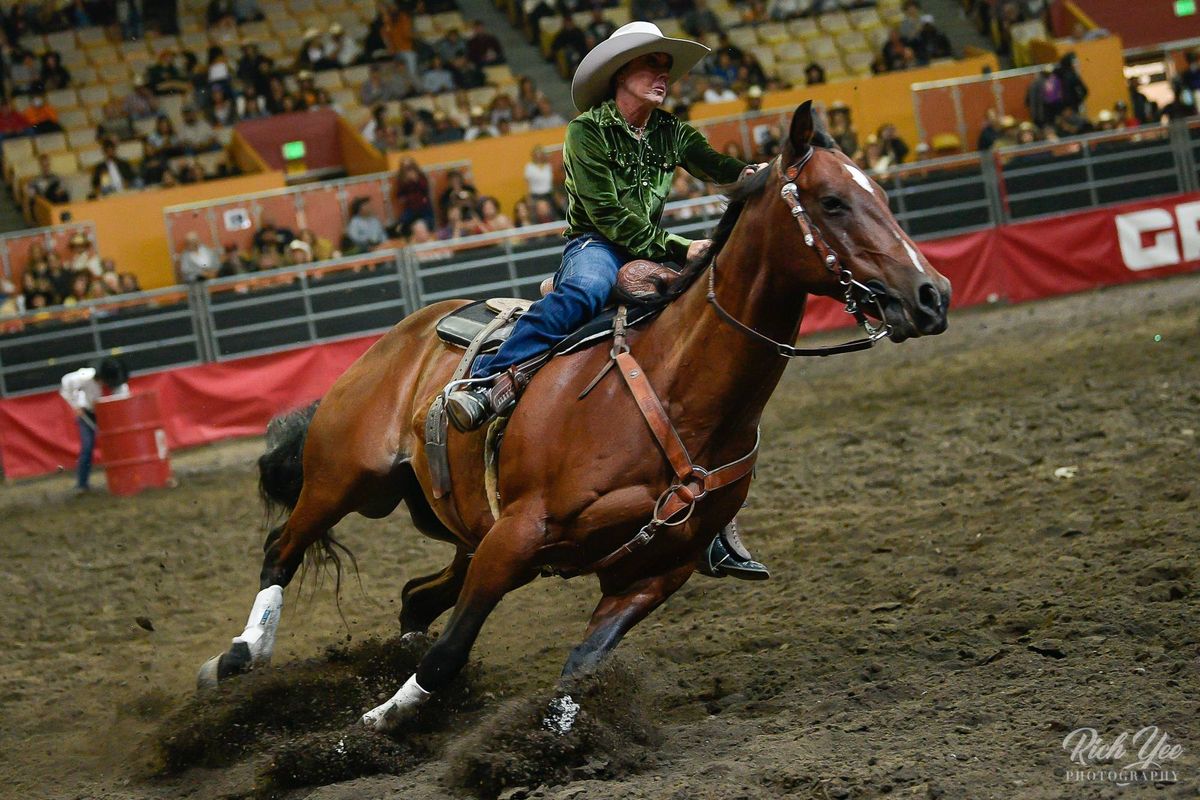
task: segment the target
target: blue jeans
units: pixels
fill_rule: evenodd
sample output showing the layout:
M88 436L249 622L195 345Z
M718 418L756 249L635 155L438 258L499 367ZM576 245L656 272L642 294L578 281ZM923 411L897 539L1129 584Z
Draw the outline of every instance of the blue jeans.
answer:
M94 416L85 411L85 415L76 418L80 436L80 451L77 466L77 487L83 489L89 488L89 480L91 471L96 435L94 424Z
M577 328L597 316L606 304L620 267L631 259L627 252L595 234L584 234L570 240L565 248L561 265L555 276L555 290L534 304L519 318L510 335L496 353L479 356L473 364L472 377L486 377L533 358L556 344Z

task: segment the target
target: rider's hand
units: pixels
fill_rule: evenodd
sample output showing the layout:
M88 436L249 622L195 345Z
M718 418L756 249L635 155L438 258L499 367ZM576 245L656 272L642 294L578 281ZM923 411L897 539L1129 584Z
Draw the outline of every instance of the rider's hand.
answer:
M708 250L712 243L711 239L694 240L688 247L687 256L687 261L690 262L702 256Z
M753 174L759 170L768 166L768 162L762 162L757 164L749 164L743 169L741 177L746 177Z

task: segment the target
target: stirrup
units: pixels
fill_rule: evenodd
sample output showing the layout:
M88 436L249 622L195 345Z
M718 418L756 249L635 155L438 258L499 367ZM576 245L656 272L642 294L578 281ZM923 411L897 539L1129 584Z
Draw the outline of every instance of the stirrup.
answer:
M718 578L731 577L745 580L762 581L770 578L769 570L761 563L756 561L744 552L744 547L739 548L726 541L726 533L740 545L740 540L737 533L736 522L732 522L714 537L699 570L707 576Z
M485 388L465 389L452 392L447 396L446 405L446 411L451 421L458 431L465 433L479 429L493 414L489 390Z

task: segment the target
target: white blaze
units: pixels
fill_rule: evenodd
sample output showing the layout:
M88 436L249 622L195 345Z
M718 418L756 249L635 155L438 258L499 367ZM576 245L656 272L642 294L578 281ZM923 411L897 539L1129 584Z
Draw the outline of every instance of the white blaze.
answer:
M869 193L874 194L873 187L868 177L857 167L850 164L843 163L844 167L851 176L854 181L862 188Z
M924 274L925 270L921 264L919 257L915 250L903 236L899 235L897 237L903 245L911 261L918 271Z

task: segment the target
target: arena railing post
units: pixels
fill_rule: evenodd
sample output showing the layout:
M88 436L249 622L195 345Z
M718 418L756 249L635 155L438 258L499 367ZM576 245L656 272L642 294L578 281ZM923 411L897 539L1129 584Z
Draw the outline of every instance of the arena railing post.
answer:
M993 158L990 153L985 153L980 159L981 174L989 209L989 222L993 227L1010 222L1009 216L1006 211L1000 184L1002 178L997 163L997 159Z
M1180 175L1179 189L1181 193L1187 193L1200 191L1200 178L1197 174L1197 166L1192 141L1189 135L1189 129L1187 120L1172 120L1169 125L1169 137L1177 169Z

